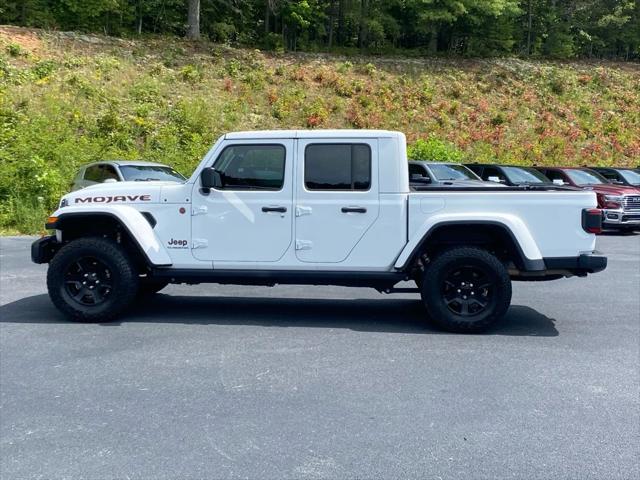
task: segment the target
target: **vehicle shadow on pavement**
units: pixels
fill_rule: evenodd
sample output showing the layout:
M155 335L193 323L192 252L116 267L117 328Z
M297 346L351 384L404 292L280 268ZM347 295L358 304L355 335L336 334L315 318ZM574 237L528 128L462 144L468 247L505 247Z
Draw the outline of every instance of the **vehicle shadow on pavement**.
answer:
M598 235L605 236L611 236L618 237L633 236L640 235L640 230L636 230L632 231L628 230L604 230Z
M235 297L219 297L177 296L160 294L153 297L153 301L135 306L120 319L100 325L112 327L134 322L212 325L252 325L275 327L343 328L355 331L426 334L444 334L428 322L420 301L412 299L322 299ZM485 334L494 335L555 337L559 335L554 320L529 307L512 305L504 320ZM0 323L70 323L52 305L47 295L43 294L18 300L0 307Z

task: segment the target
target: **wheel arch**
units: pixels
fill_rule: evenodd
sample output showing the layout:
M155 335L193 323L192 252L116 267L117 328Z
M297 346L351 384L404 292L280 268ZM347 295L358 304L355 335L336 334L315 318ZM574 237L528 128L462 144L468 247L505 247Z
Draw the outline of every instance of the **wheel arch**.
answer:
M522 224L511 225L507 222L498 220L477 219L475 220L444 220L435 222L423 230L422 235L416 235L415 240L409 243L396 262L395 267L404 270L411 270L424 253L435 253L443 248L462 245L501 248L503 260L511 260L517 269L524 271L540 271L546 268L539 251L528 229Z
M86 208L78 208L71 211L66 211L68 207L59 210L51 216L56 219L46 225L47 229L55 229L59 241L65 242L78 238L95 235L113 236L119 243L123 243L127 249L131 251L141 263L148 267L167 266L172 264L171 259L153 230L155 220L152 215L146 212L140 212L132 207L120 206L107 209L86 211Z

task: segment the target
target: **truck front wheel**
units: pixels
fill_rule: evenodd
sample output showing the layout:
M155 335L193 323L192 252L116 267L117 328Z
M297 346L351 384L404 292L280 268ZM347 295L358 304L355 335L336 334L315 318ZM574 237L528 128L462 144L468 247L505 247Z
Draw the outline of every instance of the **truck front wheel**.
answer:
M49 295L55 306L72 320L88 322L99 322L111 320L129 306L135 298L138 288L138 277L132 262L124 249L117 243L109 239L100 237L87 237L71 241L60 249L50 262L47 277L47 284Z
M464 333L477 333L485 330L502 318L507 311L511 300L511 280L505 267L496 257L483 249L471 247L457 247L444 251L433 259L425 269L421 290L422 300L431 319L440 327L449 331Z

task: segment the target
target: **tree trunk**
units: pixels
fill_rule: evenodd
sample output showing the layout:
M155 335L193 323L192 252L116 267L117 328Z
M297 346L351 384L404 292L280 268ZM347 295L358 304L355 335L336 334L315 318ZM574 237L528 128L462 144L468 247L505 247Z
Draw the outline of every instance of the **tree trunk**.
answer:
M340 46L344 44L344 0L339 0L338 5L338 15L337 38L337 42Z
M358 47L362 49L365 44L366 30L365 25L367 13L367 0L360 0L360 13L358 35Z
M23 0L20 11L20 22L22 26L26 25L27 13L27 2Z
M265 35L269 34L270 30L270 4L269 0L265 1L265 12L264 21L265 31Z
M142 4L142 0L138 0L137 11L138 16L137 27L137 31L138 35L141 35L142 31L142 27L143 19L142 20L143 13Z
M328 40L328 45L330 49L333 44L334 31L334 27L336 11L336 6L333 0L330 3L329 17Z
M438 47L438 31L436 27L433 27L428 47L429 52L433 54L437 53Z
M191 40L198 40L200 37L200 0L188 0L188 16L187 21L188 25L187 32L187 38Z
M532 8L533 0L529 0L528 5L528 17L527 40L527 56L531 55L531 50L532 30L532 16L533 18Z

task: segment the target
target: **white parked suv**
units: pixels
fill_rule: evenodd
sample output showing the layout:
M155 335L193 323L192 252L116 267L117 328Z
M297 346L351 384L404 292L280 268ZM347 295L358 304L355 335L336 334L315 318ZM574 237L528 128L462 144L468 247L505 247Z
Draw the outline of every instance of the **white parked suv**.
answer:
M128 307L139 293L154 293L169 283L208 283L265 285L288 284L361 286L392 294L401 281L415 280L430 319L447 330L466 332L482 331L504 316L511 301L511 280L548 280L597 272L606 267L606 258L595 253L595 233L601 228L601 212L596 209L596 195L589 191L566 191L552 185L486 188L435 186L427 191L410 191L404 135L400 132L356 130L242 132L225 134L218 140L186 182L104 183L65 195L46 225L56 233L33 243L32 258L35 263L49 263L47 283L51 301L74 321L109 321Z
M93 185L100 183L110 183L124 181L150 181L155 180L166 181L183 182L186 178L171 167L163 164L145 161L132 161L116 160L114 161L105 161L90 163L80 168L71 186L71 190L74 191Z

